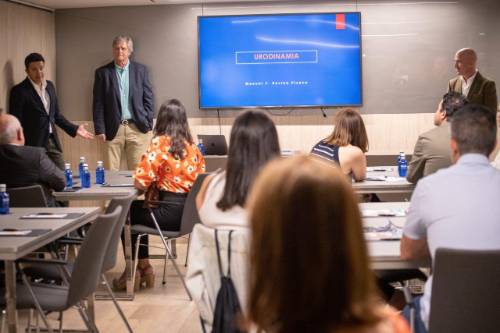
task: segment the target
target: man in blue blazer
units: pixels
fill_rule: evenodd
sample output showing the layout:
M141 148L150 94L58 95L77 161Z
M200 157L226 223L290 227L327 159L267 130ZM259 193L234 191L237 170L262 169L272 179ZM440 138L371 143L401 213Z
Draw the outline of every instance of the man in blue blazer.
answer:
M31 53L25 59L25 67L27 75L26 79L11 89L9 103L9 113L17 117L21 123L24 130L26 145L45 148L49 157L60 169L64 169L64 161L62 153L62 147L56 129L56 125L62 129L69 135L73 137L77 135L90 140L94 135L86 130L86 124L77 125L72 123L65 118L60 111L54 84L50 81L45 79L45 61L42 55L37 53Z
M122 154L125 153L128 170L134 170L142 155L147 149L151 135L154 111L154 101L152 88L146 67L129 59L133 49L133 43L131 38L127 36L119 36L114 39L112 44L114 61L96 70L93 92L93 115L95 132L96 136L104 142L107 141L109 170L119 170Z

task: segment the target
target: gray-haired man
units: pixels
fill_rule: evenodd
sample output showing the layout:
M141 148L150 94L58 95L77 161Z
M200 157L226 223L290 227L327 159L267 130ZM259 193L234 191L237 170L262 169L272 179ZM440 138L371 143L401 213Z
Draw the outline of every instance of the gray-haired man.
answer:
M93 92L93 119L97 138L107 142L109 166L110 170L119 170L122 153L125 152L127 163L127 169L133 170L139 162L141 156L147 149L153 124L154 106L153 92L146 67L129 59L133 51L133 43L131 38L127 36L118 36L113 41L112 45L114 61L96 70Z

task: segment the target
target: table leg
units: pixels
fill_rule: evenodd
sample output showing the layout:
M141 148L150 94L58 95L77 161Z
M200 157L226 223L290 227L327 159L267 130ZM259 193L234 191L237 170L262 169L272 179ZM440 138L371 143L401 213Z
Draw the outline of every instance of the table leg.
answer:
M8 330L9 333L17 333L17 329L18 321L16 307L16 269L14 261L5 261L5 291L7 316Z
M126 284L126 295L133 299L134 295L134 277L132 276L133 272L132 246L131 235L131 227L127 217L127 223L125 223L124 230L125 242L124 240L125 246L124 250L125 254L126 274L127 279Z
M89 317L90 320L95 324L96 320L95 322L95 296L93 292L92 294L88 296L87 301L87 306Z

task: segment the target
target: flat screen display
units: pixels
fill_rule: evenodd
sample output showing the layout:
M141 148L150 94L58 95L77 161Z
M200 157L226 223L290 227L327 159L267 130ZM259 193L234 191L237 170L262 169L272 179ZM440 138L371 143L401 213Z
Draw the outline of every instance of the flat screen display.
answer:
M358 106L362 104L361 60L361 18L359 12L343 13L288 14L270 15L218 16L208 16L198 17L199 59L199 108L287 107Z

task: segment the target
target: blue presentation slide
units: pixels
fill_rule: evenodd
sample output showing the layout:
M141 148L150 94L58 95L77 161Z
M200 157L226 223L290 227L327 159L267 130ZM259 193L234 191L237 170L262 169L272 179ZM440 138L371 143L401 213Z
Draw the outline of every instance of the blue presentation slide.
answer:
M199 95L201 108L279 107L322 106L333 106L362 105L361 64L361 50L360 13L346 13L292 14L268 15L198 17L199 48Z

